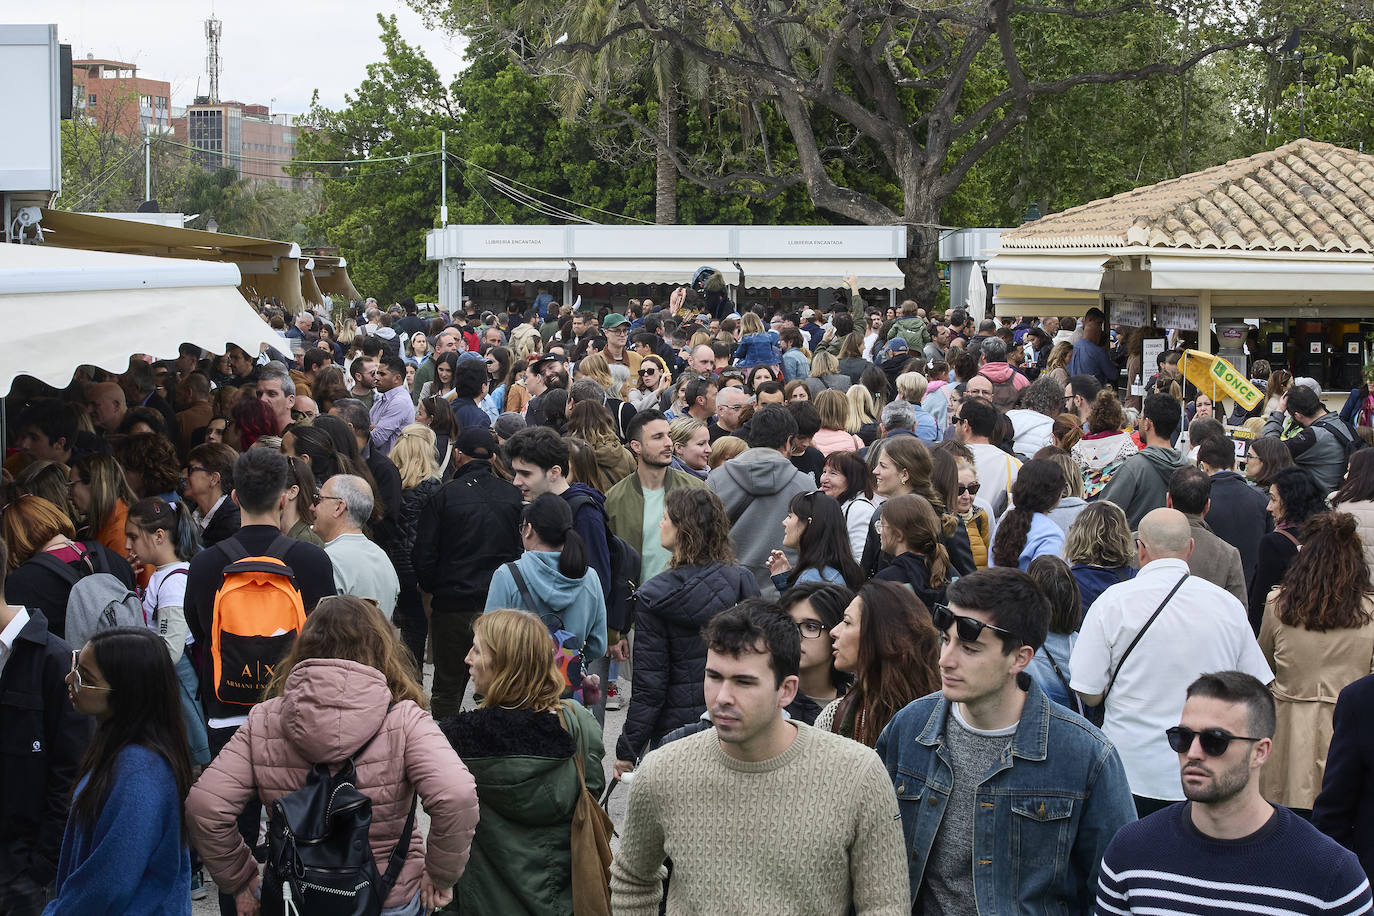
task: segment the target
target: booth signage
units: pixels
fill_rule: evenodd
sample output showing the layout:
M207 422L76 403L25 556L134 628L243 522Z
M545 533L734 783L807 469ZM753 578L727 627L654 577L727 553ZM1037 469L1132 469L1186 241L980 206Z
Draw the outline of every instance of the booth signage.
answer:
M1184 350L1182 365L1184 377L1203 392L1216 399L1220 397L1230 397L1245 410L1250 410L1262 400L1263 395L1244 375L1225 359L1196 350Z

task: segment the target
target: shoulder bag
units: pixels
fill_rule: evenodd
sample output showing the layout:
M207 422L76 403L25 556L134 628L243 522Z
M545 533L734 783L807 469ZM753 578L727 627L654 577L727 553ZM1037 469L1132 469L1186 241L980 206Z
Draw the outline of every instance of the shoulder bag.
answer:
M571 824L571 877L574 916L611 916L611 900L609 884L612 855L610 840L613 829L611 818L590 793L585 783L584 737L580 726L574 732L576 713L565 702L560 707L560 723L576 740L574 758L581 788Z
M1101 726L1104 717L1107 700L1114 683L1133 650L1179 589L1189 577L1190 573L1185 573L1168 593L1128 646L1110 677L1108 682L1102 693L1100 702L1090 709L1096 714L1088 718L1096 725Z

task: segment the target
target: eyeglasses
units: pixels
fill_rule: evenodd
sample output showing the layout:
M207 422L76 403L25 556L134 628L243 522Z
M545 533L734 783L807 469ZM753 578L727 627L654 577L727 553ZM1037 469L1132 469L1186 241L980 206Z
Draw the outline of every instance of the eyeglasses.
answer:
M814 620L807 620L797 623L801 638L811 639L819 637L830 628Z
M647 367L639 370L638 375L643 376L657 373L657 367Z
M210 473L208 468L201 466L189 466L186 468L187 476L197 472Z
M980 483L976 482L969 485L958 484L958 494L963 495L966 493L972 495L976 495L980 489Z
M1170 747L1177 753L1187 753L1191 749L1195 739L1200 740L1202 750L1208 757L1221 757L1227 752L1231 741L1238 740L1256 742L1263 738L1237 736L1219 728L1209 728L1198 731L1182 726L1175 726L1165 731Z
M343 498L332 496L328 496L321 494L317 494L314 499L314 504L318 506L322 502L326 500L333 500L344 501Z
M728 409L731 410L740 410L747 406L746 404L733 405L721 404L717 404L717 412Z
M933 620L936 630L943 634L953 624L956 628L956 634L963 642L977 642L984 629L989 629L1008 637L1019 638L1010 631L972 617L956 615L947 605L935 604L932 613Z
M84 689L112 691L111 687L95 685L90 685L83 683L82 677L78 665L80 650L72 650L72 662L71 673L74 679L74 687L76 691L80 691Z

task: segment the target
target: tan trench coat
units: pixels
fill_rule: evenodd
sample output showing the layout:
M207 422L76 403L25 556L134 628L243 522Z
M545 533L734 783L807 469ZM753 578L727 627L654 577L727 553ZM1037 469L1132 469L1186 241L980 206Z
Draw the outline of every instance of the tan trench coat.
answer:
M1332 730L1332 716L1339 691L1350 683L1374 671L1374 621L1360 628L1318 632L1282 624L1276 616L1276 598L1280 590L1274 589L1266 602L1258 643L1276 676L1271 688L1276 702L1277 722L1272 754L1261 772L1260 789L1265 800L1292 808L1311 809L1321 786ZM1366 611L1374 613L1374 600L1365 600Z

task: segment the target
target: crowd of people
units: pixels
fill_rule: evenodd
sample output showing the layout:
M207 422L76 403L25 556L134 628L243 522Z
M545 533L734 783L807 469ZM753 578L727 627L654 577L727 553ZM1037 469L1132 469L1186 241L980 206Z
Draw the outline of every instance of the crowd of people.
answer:
M716 279L617 311L576 311L541 291L530 308L420 316L414 302L263 316L281 334L276 346L214 354L186 344L174 360L136 354L119 374L84 365L61 391L21 377L10 394L0 559L0 914L187 913L213 880L224 916L311 911L312 895L331 893L365 913L669 914L1368 913L1374 853L1374 747L1364 729L1374 695L1374 396L1353 392L1344 412L1328 412L1314 383L1257 359L1248 368L1267 400L1229 415L1177 371L1181 333L1147 373L1139 342L1164 330L1108 328L1103 315L973 321L965 311L867 305L851 277L829 311L760 303L738 312ZM595 801L621 780L631 788L614 856ZM322 887L312 868L327 853L348 886ZM357 825L355 840L332 845L301 831ZM602 738L607 709L626 713L613 748Z

